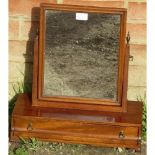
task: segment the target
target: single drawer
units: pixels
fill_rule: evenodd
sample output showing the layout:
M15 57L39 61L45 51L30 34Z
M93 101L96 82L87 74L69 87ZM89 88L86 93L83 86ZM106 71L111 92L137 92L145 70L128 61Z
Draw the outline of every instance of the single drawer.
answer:
M75 134L80 136L84 136L86 135L89 137L95 137L113 139L124 140L122 139L134 140L138 139L139 128L138 127L124 126L115 125L103 124L99 124L84 122L74 122L63 120L44 119L32 118L15 118L14 121L14 130L17 131L37 132L43 133L47 132L53 134L51 133L57 134L61 133L73 135Z

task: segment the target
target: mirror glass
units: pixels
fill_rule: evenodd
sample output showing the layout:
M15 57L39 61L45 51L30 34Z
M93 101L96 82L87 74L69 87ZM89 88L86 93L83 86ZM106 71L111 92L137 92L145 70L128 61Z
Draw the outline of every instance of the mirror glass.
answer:
M76 12L47 10L45 12L45 26L44 59L43 92L43 96L62 96L86 98L93 98L110 99L116 101L117 99L117 91L118 69L119 48L120 26L120 15L111 14L89 13L77 14Z

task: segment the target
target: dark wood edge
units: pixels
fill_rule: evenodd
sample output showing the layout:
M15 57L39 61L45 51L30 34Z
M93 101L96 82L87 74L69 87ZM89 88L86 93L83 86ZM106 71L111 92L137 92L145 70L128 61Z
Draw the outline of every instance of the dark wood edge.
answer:
M38 100L34 100L32 103L33 106L42 107L56 108L67 109L72 109L87 110L105 111L119 112L123 112L123 111L122 107L118 106L114 106L110 105L112 106L109 105L109 106L101 104L90 104L76 103L68 102L70 103L66 102L62 102L58 101L60 102L52 101L44 101L37 99Z
M127 97L128 83L128 75L129 61L130 46L129 44L126 44L126 49L125 60L124 64L125 62L124 66L125 66L124 73L124 77L123 81L124 79L123 84L123 96L122 97L123 109L124 113L127 109Z
M75 9L81 11L86 12L84 11L91 12L98 12L96 11L103 13L103 10L106 14L106 12L109 13L116 13L116 11L122 13L122 12L126 12L127 10L126 8L122 8L110 7L105 7L101 6L103 7L97 6L86 6L82 5L62 4L58 4L46 3L42 3L41 2L40 7L47 8L51 9L52 8L59 10L67 10L67 12L69 7L71 11L75 11Z
M121 105L123 109L123 111L127 110L123 108L124 104L123 99L123 94L124 88L123 88L125 83L123 81L125 77L124 76L124 70L126 69L124 63L126 60L125 61L126 49L125 44L126 30L127 14L126 10L121 16L121 22L120 37L120 43L119 47L120 47L119 57L118 74L118 83L117 81L118 89L118 100ZM127 103L127 100L126 101Z
M32 105L36 104L37 103L38 95L37 97L38 87L38 69L39 71L38 66L38 37L37 35L34 41L34 46L33 61L33 77L32 92Z
M38 64L39 67L38 72L38 95L37 93L38 97L39 99L42 95L43 82L44 78L43 80L44 70L44 47L45 35L44 37L45 31L45 18L44 20L45 16L45 9L41 7L40 10L40 26L39 41L39 48L38 53L39 51Z

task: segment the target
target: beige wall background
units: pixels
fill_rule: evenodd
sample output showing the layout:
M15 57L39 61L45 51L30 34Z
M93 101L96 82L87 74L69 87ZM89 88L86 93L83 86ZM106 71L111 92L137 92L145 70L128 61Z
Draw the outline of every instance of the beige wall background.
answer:
M109 7L128 8L127 27L127 33L129 30L131 37L131 42L130 40L131 48L131 53L134 57L134 60L129 62L129 72L128 95L128 100L137 100L137 97L144 97L146 92L146 4L146 0L9 0L9 98L13 97L15 93L13 87L19 87L17 86L24 82L29 85L32 81L32 76L33 54L33 41L35 36L39 21L39 9L36 7L39 7L40 3L46 2L53 3L75 4L90 5Z

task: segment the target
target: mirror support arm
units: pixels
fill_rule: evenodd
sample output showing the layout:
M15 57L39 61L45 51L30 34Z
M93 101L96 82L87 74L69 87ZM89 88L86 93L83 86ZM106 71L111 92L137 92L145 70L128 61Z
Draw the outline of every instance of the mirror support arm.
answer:
M128 32L126 39L127 43L127 46L130 46L129 41L130 43L130 33ZM133 61L134 58L131 54L130 56L130 50L129 53L129 61Z

